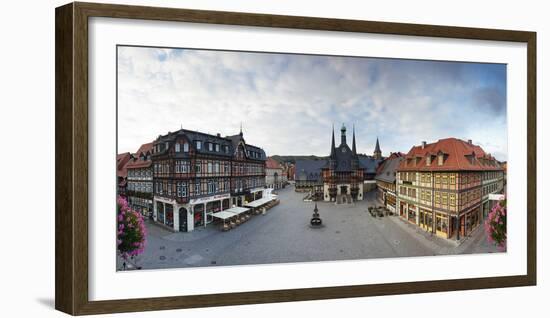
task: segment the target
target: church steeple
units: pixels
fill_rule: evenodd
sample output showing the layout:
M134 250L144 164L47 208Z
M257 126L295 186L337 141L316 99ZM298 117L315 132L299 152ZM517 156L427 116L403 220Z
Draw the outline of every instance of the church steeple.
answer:
M353 129L352 146L352 153L355 155L357 155L356 151L356 147L355 132L355 128L353 124Z
M346 144L346 128L344 124L342 124L341 133L341 144L344 145Z
M334 124L332 127L332 136L331 147L331 151L330 156L331 158L335 156L335 143L334 128Z
M377 137L375 149L373 155L374 153L374 158L376 159L380 159L382 158L382 154L380 149L378 137Z
M359 158L357 154L356 146L355 131L355 125L353 125L352 142L352 158L351 165L353 170L358 169L359 165Z

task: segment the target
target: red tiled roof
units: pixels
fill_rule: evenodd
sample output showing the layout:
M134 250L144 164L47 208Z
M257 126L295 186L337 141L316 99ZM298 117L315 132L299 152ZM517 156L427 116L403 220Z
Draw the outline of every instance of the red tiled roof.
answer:
M405 155L405 159L400 164L398 171L434 171L443 170L447 171L460 170L473 171L494 170L503 170L496 159L485 152L480 146L455 138L446 138L424 146L413 146L409 152ZM442 165L438 165L438 154L444 154L444 160ZM428 155L433 155L432 160L429 166L426 163ZM415 157L417 162L415 163Z
M151 166L152 162L151 160L142 160L141 157L144 156L146 157L151 153L153 145L153 142L152 142L141 145L140 147L137 151L134 156L137 159L133 160L130 160L126 166L126 170L127 169L146 168Z
M117 176L120 177L126 177L127 173L126 166L131 158L131 154L128 152L120 154L117 154Z
M151 166L152 162L151 160L142 160L138 159L135 161L131 161L127 164L126 169L133 169L142 168L146 168Z
M391 160L401 157L405 156L406 155L400 152L392 152L389 157L385 158L378 166L376 170L376 174L380 174L383 170L386 163L387 163Z
M137 156L139 157L142 153L145 155L147 155L147 153L151 153L152 151L153 146L153 142L149 142L142 145L140 147L136 153Z
M266 168L271 169L282 169L282 168L279 162L274 159L270 157L266 160Z

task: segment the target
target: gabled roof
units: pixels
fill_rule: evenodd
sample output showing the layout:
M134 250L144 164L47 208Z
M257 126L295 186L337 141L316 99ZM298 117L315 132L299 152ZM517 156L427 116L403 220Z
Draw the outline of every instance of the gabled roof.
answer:
M488 154L479 146L463 140L455 138L446 138L424 146L413 146L401 162L398 169L400 171L455 171L459 170L476 171L492 170L493 171L502 170L502 168L494 158ZM442 165L438 165L437 155L443 154L444 160ZM432 156L430 165L425 164L429 154Z
M117 154L117 176L120 177L126 177L127 175L127 171L126 166L132 156L129 152L125 152L127 153Z
M280 169L282 170L283 168L279 162L271 157L268 157L266 163L266 168L269 169Z
M183 137L191 143L190 147L193 147L198 153L205 154L210 154L219 156L232 157L240 143L244 143L245 151L252 151L259 154L259 158L251 158L257 160L266 160L265 151L261 148L245 143L242 134L239 134L231 136L222 137L219 135L213 135L200 132L183 129L181 129L175 132L170 132L164 136L160 136L155 140L154 144L165 142L173 143L178 137ZM215 151L214 147L211 152L206 145L206 143L220 144L220 151ZM196 149L194 142L199 141L202 143L201 149ZM229 150L227 153L221 150L222 146L227 146ZM165 150L159 153L163 153L167 150Z
M152 142L141 145L137 152L133 155L133 157L128 163L126 166L126 169L130 169L145 168L150 167L152 163L151 159L147 160L147 156L151 154L152 152L153 142Z
M399 153L393 153L381 163L377 172L375 179L378 180L390 183L394 183L397 175L395 175L400 163L403 159L403 154Z
M375 159L375 158L371 156L359 155L359 161L360 165L364 170L364 172L368 174L375 174L379 165L384 159L385 158L379 159Z
M246 143L243 137L242 133L239 134L225 137L230 140L231 140L233 148L232 147L233 153L242 142L243 146L244 144L245 152L249 151L253 151L260 154L260 158L253 158L251 159L262 160L266 160L266 156L265 152L262 148L252 145Z
M148 142L150 143L146 143L142 145L141 145L137 152L134 154L138 157L142 155L142 154L146 156L146 155L151 153L153 145L153 142Z

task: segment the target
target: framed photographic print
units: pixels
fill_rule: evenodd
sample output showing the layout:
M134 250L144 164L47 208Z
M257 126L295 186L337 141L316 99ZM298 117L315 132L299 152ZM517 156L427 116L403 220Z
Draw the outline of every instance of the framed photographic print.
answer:
M71 3L56 9L56 309L75 315L291 301L536 285L536 32L302 17L83 3Z

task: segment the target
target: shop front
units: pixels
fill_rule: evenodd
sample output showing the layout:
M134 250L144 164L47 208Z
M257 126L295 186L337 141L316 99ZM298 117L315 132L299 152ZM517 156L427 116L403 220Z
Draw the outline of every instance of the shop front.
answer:
M416 216L417 214L416 210L416 206L412 204L409 204L408 206L408 210L407 219L408 221L414 224L416 224Z
M395 194L389 191L388 190L385 194L385 206L391 211L395 213L396 209L396 198Z
M136 211L140 213L145 217L151 217L152 215L153 209L153 205L152 200L144 198L134 196L130 196L129 199L129 203L132 208Z
M153 220L157 223L164 226L177 231L177 227L174 226L175 222L174 213L174 204L171 202L161 201L155 200L154 205Z
M221 211L222 203L222 201L220 200L215 200L217 201L213 201L206 203L206 224L210 224L213 220L213 218L212 214L216 213Z
M435 217L436 215L436 235L440 237L447 238L448 238L449 224L449 220L448 215L444 213L436 212Z
M407 204L404 202L400 201L400 205L399 214L401 217L405 217L407 208Z
M191 231L197 227L206 226L214 221L213 214L230 208L231 199L229 194L221 194L223 195L218 195L194 199L191 200L186 208L190 211L190 215L192 217L188 221L187 231Z
M227 199L223 199L222 202L222 209L225 210L229 209L230 207L230 200L229 198Z
M466 213L464 217L465 219L465 231L466 235L468 235L475 229L476 229L480 222L480 208L476 208Z
M427 210L422 208L420 208L419 213L419 226L423 229L429 232L433 231L432 225L433 227L432 211Z
M193 206L193 224L194 228L199 227L204 225L204 217L205 207L204 203L200 203L202 204L197 204Z

